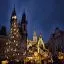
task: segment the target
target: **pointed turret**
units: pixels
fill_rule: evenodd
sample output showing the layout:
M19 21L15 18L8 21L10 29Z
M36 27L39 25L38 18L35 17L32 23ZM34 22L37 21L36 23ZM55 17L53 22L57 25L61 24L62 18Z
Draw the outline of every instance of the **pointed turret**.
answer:
M22 17L22 18L21 22L22 20L21 24L24 23L26 23L27 25L26 16L25 12L24 10Z
M33 36L33 41L36 42L37 42L37 36L35 30Z
M23 37L26 41L27 39L27 23L25 11L24 12L22 16L21 24L21 28L22 30L21 29L22 39Z
M15 6L14 7L14 8L12 12L11 19L17 19L16 15Z
M22 43L21 44L22 53L24 54L27 50L27 23L25 11L24 10L22 17L21 22L20 26L21 24L19 31L20 29L21 39ZM25 54L24 57L26 56Z
M38 46L37 50L38 48L38 53L40 53L40 49L42 48L40 48L41 46L44 50L45 48L44 42L42 38L42 34L41 32L39 38L38 42Z
M12 13L12 16L16 16L15 5Z
M39 37L42 38L42 32L41 32Z

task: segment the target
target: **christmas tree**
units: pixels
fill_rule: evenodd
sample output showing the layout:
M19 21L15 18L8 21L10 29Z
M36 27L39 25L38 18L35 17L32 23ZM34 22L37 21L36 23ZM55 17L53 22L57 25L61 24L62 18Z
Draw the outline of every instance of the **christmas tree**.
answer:
M9 36L8 42L6 42L6 48L5 53L6 53L5 57L8 59L15 60L20 60L21 58L21 48L20 37L18 25L17 20L16 11L15 13L15 8L14 6L14 10L13 10L10 23L11 23L10 28L11 30Z

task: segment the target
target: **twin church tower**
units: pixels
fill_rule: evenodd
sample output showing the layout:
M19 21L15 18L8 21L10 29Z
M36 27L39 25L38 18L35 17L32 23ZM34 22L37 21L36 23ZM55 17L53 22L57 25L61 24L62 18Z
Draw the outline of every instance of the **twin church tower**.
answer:
M22 18L20 23L18 25L17 18L15 8L14 6L14 8L11 16L10 25L10 31L8 41L6 43L5 55L5 59L6 58L10 60L18 60L16 61L23 59L25 56L26 58L27 48L27 22L25 12L23 13Z

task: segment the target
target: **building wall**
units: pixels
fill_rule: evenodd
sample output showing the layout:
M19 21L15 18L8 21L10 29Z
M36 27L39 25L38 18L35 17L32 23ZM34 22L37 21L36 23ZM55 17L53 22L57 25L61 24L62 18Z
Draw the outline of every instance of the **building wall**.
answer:
M0 60L3 59L5 54L4 53L7 40L7 36L4 36L0 35Z
M55 31L50 38L47 44L48 44L48 47L50 51L51 51L53 55L56 55L58 51L59 53L60 51L64 52L64 31L60 30L61 29L56 29Z

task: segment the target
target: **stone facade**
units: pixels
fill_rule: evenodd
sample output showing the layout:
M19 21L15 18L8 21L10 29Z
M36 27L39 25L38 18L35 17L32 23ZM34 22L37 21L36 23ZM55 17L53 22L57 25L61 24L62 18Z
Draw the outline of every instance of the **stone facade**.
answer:
M62 52L64 52L64 31L59 29L60 28L56 28L55 31L51 36L47 44L49 49L52 53L54 55L58 54L57 53L61 51Z

